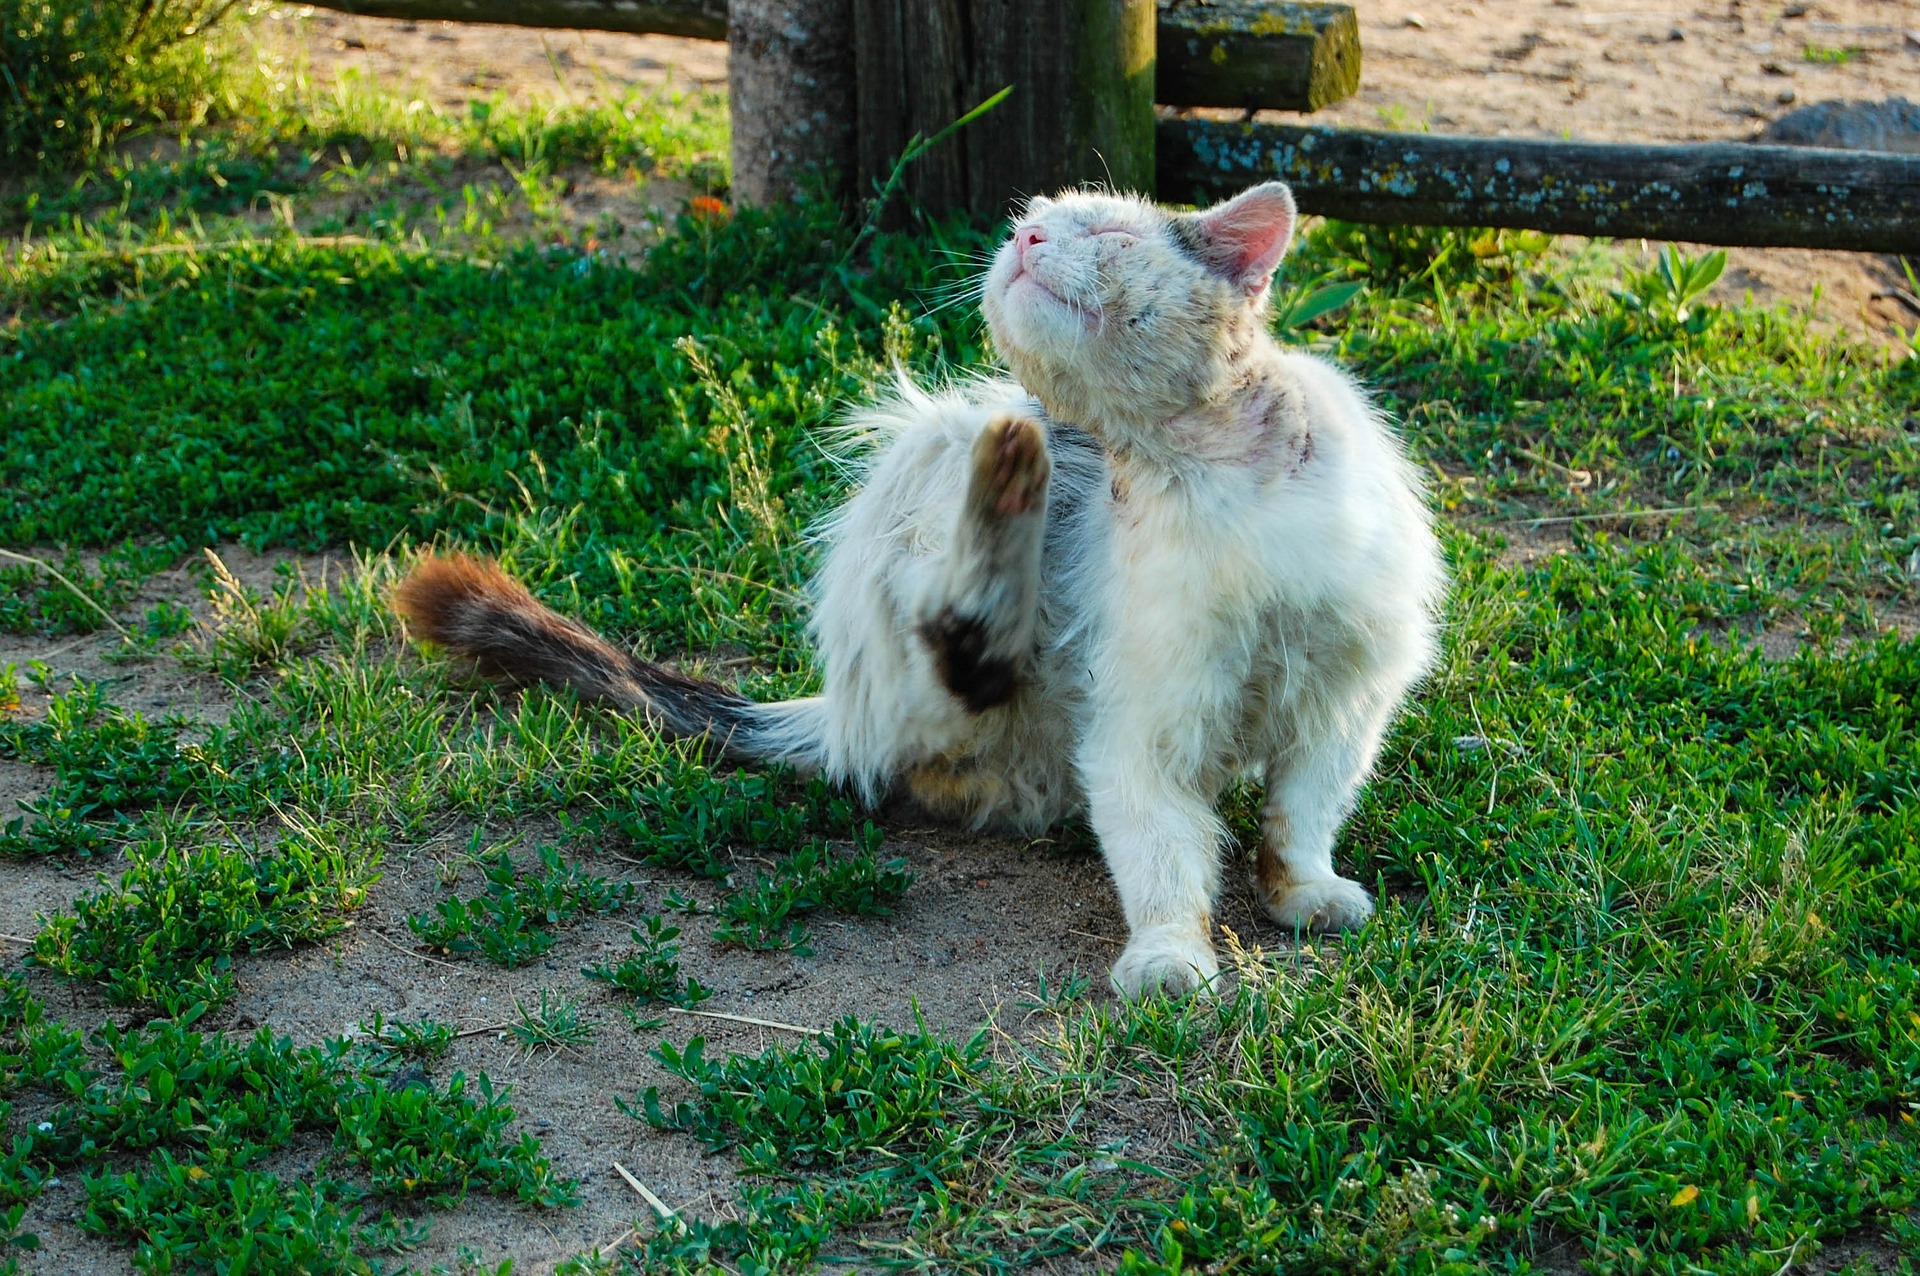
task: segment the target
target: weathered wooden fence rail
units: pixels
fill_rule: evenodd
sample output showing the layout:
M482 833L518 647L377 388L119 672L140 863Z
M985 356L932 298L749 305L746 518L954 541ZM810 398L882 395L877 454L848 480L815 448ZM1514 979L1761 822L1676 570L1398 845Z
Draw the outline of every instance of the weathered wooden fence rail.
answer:
M323 0L314 0L318 7L364 16L419 21L477 22L540 28L595 30L637 34L660 34L724 41L728 31L727 0Z
M1353 94L1360 79L1360 45L1356 15L1348 5L1329 3L1267 3L1263 0L1158 0L1157 56L1150 50L1146 61L1157 68L1153 100L1185 106L1251 107L1311 111ZM312 0L318 7L357 15L423 21L479 22L540 28L597 30L639 34L664 34L721 41L728 38L727 0ZM1074 48L1070 42L1036 51L1063 65ZM923 9L931 22L943 7L924 0L907 0L907 7ZM1096 30L1070 33L1088 39L1104 33Z
M1220 198L1266 177L1288 181L1305 211L1360 222L1509 227L1594 236L1672 239L1736 246L1791 246L1903 253L1920 252L1920 156L1748 144L1634 145L1464 137L1165 118L1158 125L1157 185L1162 199Z

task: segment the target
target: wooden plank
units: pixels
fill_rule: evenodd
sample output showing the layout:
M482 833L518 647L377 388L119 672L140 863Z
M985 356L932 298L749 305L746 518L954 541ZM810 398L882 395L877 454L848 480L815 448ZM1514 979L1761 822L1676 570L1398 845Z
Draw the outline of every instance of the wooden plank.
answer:
M1219 199L1269 177L1286 180L1304 211L1360 222L1504 227L1617 238L1647 237L1736 246L1790 246L1898 253L1920 253L1920 156L1743 144L1635 145L1462 137L1163 118L1159 124L1158 192L1163 200Z
M1286 3L1269 0L1163 0L1159 7L1156 102L1185 106L1264 108L1311 112L1352 95L1360 87L1361 51L1358 21L1351 5L1330 3Z
M1154 101L1187 106L1254 107L1310 112L1354 93L1359 83L1360 47L1357 22L1350 4L1245 0L1158 0L1156 29L1147 36L1157 42L1157 68L1152 80ZM425 21L480 22L535 27L666 34L717 40L728 39L727 0L313 0L319 7L367 16ZM898 7L912 11L918 24L954 31L962 13L999 11L1016 27L1027 21L1005 0L993 5L962 0L923 0ZM1051 59L1036 48L1035 60L1062 67L1061 48L1085 52L1102 24L1139 8L1128 0L1109 0L1108 4L1087 6L1088 27L1056 33ZM953 97L957 108L949 121L985 96L958 105L960 94L929 86L926 92ZM1127 37L1138 45L1138 31Z
M556 29L575 29L657 34L716 40L727 39L727 0L315 0L319 7L357 15L408 20L487 23Z
M904 185L916 202L931 210L965 209L996 218L1016 199L1093 180L1129 189L1148 189L1153 181L1155 0L854 0L859 190L863 195L886 181L913 136L931 137L1006 86L1013 90L994 110L922 156L905 174Z

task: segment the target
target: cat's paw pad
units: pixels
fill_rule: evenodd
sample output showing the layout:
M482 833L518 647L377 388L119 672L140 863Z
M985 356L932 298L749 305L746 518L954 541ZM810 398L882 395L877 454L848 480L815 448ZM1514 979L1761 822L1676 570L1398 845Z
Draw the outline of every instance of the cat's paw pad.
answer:
M1112 969L1111 979L1116 991L1129 1000L1137 1000L1158 994L1176 996L1208 988L1219 973L1218 961L1204 928L1186 925L1165 925L1136 931Z
M1340 876L1292 883L1268 894L1265 904L1269 915L1282 926L1290 929L1320 932L1334 932L1355 929L1361 926L1373 915L1374 905L1369 893L1358 883Z
M1046 448L1044 431L1038 422L1027 416L1003 415L990 422L976 442L974 449L975 476L974 486L982 511L995 517L1010 518L1027 513L1040 506L1050 475L1051 463Z

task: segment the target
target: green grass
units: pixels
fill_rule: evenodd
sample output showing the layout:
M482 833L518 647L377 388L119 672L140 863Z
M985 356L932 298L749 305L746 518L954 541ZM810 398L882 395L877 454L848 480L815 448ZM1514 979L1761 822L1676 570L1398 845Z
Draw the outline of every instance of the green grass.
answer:
M549 990L541 990L537 1004L515 1001L517 1020L508 1026L507 1035L529 1057L545 1052L555 1053L585 1048L591 1041L597 1029L593 1022L581 1016L578 997L565 994L551 996Z
M237 844L211 830L160 829L124 849L129 866L116 885L75 899L71 914L54 917L35 939L35 962L66 977L98 982L113 1005L155 1006L171 1016L223 1001L233 992L232 955L317 941L344 928L344 916L360 905L379 876L381 853L362 831L333 822L317 825L296 822L269 848Z
M712 992L694 979L683 978L678 959L680 929L655 915L632 929L630 935L636 950L616 963L601 962L582 968L581 973L589 978L601 981L631 996L640 1004L664 1004L689 1008L710 997Z
M986 358L974 316L933 306L992 232L952 222L868 237L817 208L677 221L656 242L552 232L567 170L702 173L714 104L689 100L440 119L361 86L250 125L194 132L175 160L125 159L12 192L0 293L0 543L59 568L0 563L0 624L60 641L104 627L81 593L126 625L125 668L180 662L226 681L237 706L218 726L127 711L108 682L59 683L45 715L0 719L0 756L32 765L47 794L0 833L7 860L101 863L100 884L41 925L34 961L75 993L65 1022L13 981L0 1001L0 1083L12 1153L0 1157L0 1241L54 1174L86 1183L82 1225L183 1271L251 1245L258 1270L361 1271L473 1189L556 1207L571 1197L484 1078L426 1076L455 1045L448 1025L377 1023L323 1048L197 1031L260 950L319 941L388 886L381 850L467 836L480 880L415 918L423 946L518 963L548 952L571 920L641 902L590 855L610 851L669 881L631 928L633 944L522 1006L508 1034L530 1053L591 1051L597 1004L642 1015L703 1000L703 951L679 932L752 948L805 947L809 918L882 916L915 889L868 815L817 785L725 767L559 694L506 695L402 648L382 594L417 546L450 542L496 553L547 601L653 653L710 665L763 697L806 691L804 527L844 491L812 432L901 362L924 374ZM654 1229L597 1271L800 1270L817 1261L993 1273L1088 1249L1122 1271L1771 1272L1847 1245L1874 1271L1913 1270L1920 1157L1920 640L1883 631L1920 610L1920 362L1813 333L1798 315L1702 303L1717 262L1673 255L1645 274L1529 234L1321 226L1286 267L1285 337L1340 357L1376 387L1430 478L1457 578L1442 664L1393 737L1340 850L1384 902L1374 925L1338 942L1232 953L1237 983L1219 1002L1117 1006L1073 981L1019 1010L1020 1027L956 1040L933 1026L853 1023L749 1057L662 1042L660 1083L620 1096L638 1119L728 1159L742 1183L730 1210ZM130 602L151 572L225 540L356 552L355 571L251 591L206 562L211 628ZM301 1136L333 1149L308 1181L261 1165ZM47 675L27 666L0 677L0 705ZM503 854L529 821L546 850ZM248 216L270 194L293 223Z

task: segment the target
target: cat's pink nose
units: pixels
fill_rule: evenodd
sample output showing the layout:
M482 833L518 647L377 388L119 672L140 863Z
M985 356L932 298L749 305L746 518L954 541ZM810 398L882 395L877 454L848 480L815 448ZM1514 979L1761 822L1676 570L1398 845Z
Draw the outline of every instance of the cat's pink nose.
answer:
M1039 243L1045 242L1046 236L1039 228L1030 226L1021 229L1015 233L1016 254L1023 266L1028 249Z

